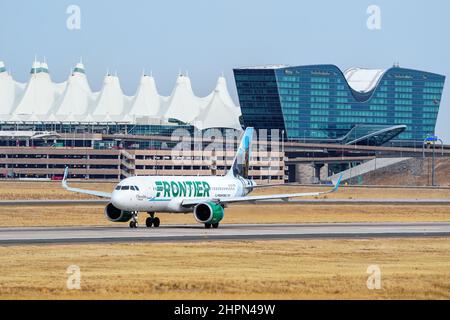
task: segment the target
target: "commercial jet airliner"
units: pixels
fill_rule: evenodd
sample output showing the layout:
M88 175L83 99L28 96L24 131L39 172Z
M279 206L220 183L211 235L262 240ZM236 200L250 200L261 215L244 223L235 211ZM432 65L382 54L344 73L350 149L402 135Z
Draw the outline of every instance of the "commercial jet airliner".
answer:
M150 215L146 220L146 227L160 227L160 219L154 215L158 212L183 213L193 213L197 222L205 225L206 229L217 228L224 217L224 210L228 204L235 203L277 199L288 200L292 198L310 196L317 196L337 191L341 180L341 176L330 191L322 192L281 194L254 196L247 195L257 187L265 187L265 185L257 186L253 180L248 179L251 144L254 132L254 128L247 128L244 133L239 147L231 168L226 176L139 176L127 178L121 181L112 193L108 193L69 187L67 183L68 167L65 171L62 186L69 191L110 199L110 203L105 207L105 215L111 222L129 222L130 228L138 228L137 216L139 212L146 212Z

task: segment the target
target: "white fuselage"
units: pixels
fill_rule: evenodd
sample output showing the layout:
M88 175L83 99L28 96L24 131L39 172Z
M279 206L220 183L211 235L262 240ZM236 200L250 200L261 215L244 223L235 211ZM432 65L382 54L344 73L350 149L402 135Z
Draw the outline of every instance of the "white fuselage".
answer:
M186 199L213 199L218 198L241 197L247 195L250 187L256 185L253 181L245 179L228 176L215 177L207 176L142 176L128 178L120 182L112 194L111 203L117 208L124 211L165 212L182 213L191 212L193 209L188 209L181 206L182 201Z

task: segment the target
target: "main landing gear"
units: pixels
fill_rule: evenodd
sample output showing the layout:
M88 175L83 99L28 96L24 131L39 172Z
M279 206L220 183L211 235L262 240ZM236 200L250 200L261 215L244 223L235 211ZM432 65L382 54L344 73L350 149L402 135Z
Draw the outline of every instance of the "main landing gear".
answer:
M146 226L149 228L153 227L158 228L159 228L160 224L160 219L157 217L155 217L155 213L147 213L151 216L146 219Z
M158 228L160 227L160 219L157 217L155 217L155 213L149 213L150 217L149 216L146 220L146 227L149 228L153 227ZM138 216L138 212L134 212L133 211L131 220L129 224L130 228L138 228L138 222L137 218Z
M215 229L219 228L219 223L215 223L213 224L205 224L205 228L208 229L212 228L211 227Z

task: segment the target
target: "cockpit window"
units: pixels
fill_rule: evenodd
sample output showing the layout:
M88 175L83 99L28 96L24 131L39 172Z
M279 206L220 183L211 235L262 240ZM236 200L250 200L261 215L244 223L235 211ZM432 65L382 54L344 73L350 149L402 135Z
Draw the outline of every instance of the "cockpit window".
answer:
M122 190L127 190L140 191L138 187L136 186L118 186L114 189L119 191Z

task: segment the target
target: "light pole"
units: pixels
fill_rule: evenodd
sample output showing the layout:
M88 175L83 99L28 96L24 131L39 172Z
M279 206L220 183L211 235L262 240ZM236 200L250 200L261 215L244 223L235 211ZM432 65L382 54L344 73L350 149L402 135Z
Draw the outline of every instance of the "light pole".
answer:
M431 185L434 186L435 186L435 146L437 141L439 141L441 143L441 147L442 153L443 155L443 142L438 136L434 135L429 135L424 139L423 146L423 158L425 158L425 149L424 151L425 144L431 144L433 145L432 160L432 177Z

